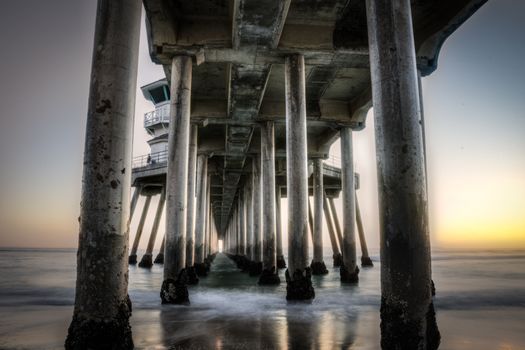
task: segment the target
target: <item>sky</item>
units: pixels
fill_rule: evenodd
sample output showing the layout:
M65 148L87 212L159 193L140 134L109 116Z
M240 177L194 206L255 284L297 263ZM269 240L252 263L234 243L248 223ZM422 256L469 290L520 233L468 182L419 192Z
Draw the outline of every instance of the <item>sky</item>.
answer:
M525 248L525 65L525 2L513 0L491 0L449 38L442 48L437 71L422 80L427 140L430 230L433 248L449 249ZM0 247L77 247L78 224L84 139L96 6L96 1L48 0L22 0L9 2L0 0L0 188ZM372 110L368 113L366 130L354 133L354 153L356 170L361 174L361 187L358 194L369 246L373 249L379 245L378 207L373 118ZM133 152L135 156L148 153L147 136L142 126L143 114L154 108L137 89ZM138 87L163 77L162 68L151 63L147 50L144 23L142 19L138 80ZM152 222L153 209L144 231L147 237ZM136 214L131 226L133 238L138 219ZM333 155L340 154L337 141L332 148ZM286 200L281 205L285 217ZM143 238L141 247L145 246L147 238ZM325 246L330 244L325 233ZM158 202L154 197L151 208ZM141 202L135 212L140 213Z

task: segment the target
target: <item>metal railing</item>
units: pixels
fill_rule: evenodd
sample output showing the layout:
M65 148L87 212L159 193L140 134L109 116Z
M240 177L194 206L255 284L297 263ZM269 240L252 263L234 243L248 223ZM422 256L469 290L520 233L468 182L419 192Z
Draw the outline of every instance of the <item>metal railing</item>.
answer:
M151 153L151 154L134 157L132 161L132 168L134 169L147 167L164 166L166 165L168 157L168 151L160 151L162 152Z
M132 163L132 169L147 167L152 166L164 165L167 161L168 154L167 150L165 151L157 152L139 156L133 158ZM337 156L330 155L328 159L324 160L324 163L335 168L341 168L341 158Z
M340 168L341 166L341 158L338 156L333 155L329 155L329 158L325 160L324 159L324 163L333 167Z
M154 110L146 113L144 115L144 127L146 128L153 125L160 123L169 123L170 119L170 105L171 104L167 103L166 104L159 106Z

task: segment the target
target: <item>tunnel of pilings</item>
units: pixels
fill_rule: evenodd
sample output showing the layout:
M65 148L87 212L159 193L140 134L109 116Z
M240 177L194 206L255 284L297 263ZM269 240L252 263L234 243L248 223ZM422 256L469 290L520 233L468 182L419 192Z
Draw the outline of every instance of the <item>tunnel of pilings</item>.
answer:
M427 201L423 105L420 79L436 70L439 51L447 37L466 20L487 0L334 0L308 1L202 0L98 0L85 145L75 307L65 346L69 349L132 349L133 345L129 320L132 308L128 293L128 263L146 268L163 263L163 280L158 303L192 305L188 286L206 277L221 240L224 250L242 271L258 277L259 285L286 283L286 299L294 302L316 298L311 276L326 274L329 263L339 267L341 282L359 285L359 266L371 266L356 193L358 182L353 163L353 134L366 127L366 115L373 104L379 201L381 288L381 347L401 349L435 349L440 344L432 297ZM150 135L151 154L132 160L133 130L141 13L144 7L150 58L164 68L166 78L141 88L146 98L155 104L155 110L144 117L144 126ZM160 196L144 256L136 256L153 196ZM130 222L141 196L145 197L133 243L129 246ZM334 261L323 261L322 221L327 225ZM329 163L329 149L339 139L341 159L336 166ZM286 223L281 222L281 198L287 198ZM154 247L159 231L164 233L161 247ZM287 253L283 252L283 232L287 232ZM279 278L278 269L285 269L284 281ZM340 209L334 199L340 198Z

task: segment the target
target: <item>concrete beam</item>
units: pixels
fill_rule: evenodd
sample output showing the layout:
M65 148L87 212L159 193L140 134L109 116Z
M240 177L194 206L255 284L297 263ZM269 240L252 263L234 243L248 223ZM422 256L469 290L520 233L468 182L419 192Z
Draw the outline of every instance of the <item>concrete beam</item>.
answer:
M262 2L251 0L234 0L233 5L232 46L237 50L243 47L265 47L272 48L276 47L283 27L290 0L282 1ZM259 65L251 64L231 64L228 98L228 116L235 121L254 120L258 114L265 90L271 67L270 64ZM227 125L226 151L236 152L238 157L225 157L225 176L223 202L226 206L232 206L234 192L230 188L237 187L240 177L232 174L230 169L243 169L246 155L252 138L253 128L243 126ZM223 227L228 219L229 213L221 219Z

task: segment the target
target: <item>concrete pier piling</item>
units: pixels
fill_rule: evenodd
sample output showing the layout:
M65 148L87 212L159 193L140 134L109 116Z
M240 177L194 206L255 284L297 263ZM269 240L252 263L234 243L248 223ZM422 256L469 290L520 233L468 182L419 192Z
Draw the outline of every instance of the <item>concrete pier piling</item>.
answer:
M198 284L199 280L194 267L194 238L195 206L196 169L197 149L198 129L198 125L191 124L188 164L188 180L187 187L188 185L186 228L186 268L189 285L193 285Z
M246 204L247 208L246 217L246 234L247 238L246 251L247 264L249 269L254 257L254 250L253 245L254 245L253 216L253 174L250 174L246 186Z
M211 253L211 223L212 219L211 210L211 177L208 173L207 185L205 206L206 210L205 236L205 262L206 270L209 272L211 268L211 260L212 262Z
M431 292L431 264L426 185L424 170L419 98L414 39L410 1L367 0L366 5L375 126L380 215L381 297L381 344L384 349L435 349L439 347L440 337L436 322Z
M361 250L362 254L361 259L361 265L364 267L373 267L373 263L369 256L364 229L362 221L360 209L358 199L356 194L355 200L356 208L356 220L357 228L359 236Z
M165 241L165 235L164 238L162 240L161 246L159 249L159 251L154 261L154 264L162 264L164 263L164 259Z
M288 268L286 272L287 290L286 300L310 300L316 296L312 285L308 257L308 190L306 114L305 72L304 57L299 54L286 57L285 62L285 90L286 118L287 184L288 206Z
M239 238L239 256L245 257L246 249L246 241L245 222L244 199L244 195L242 190L240 190L238 202L237 206L237 210Z
M207 155L203 154L199 154L197 157L197 170L198 174L196 215L195 230L194 266L195 271L197 275L202 277L207 275L207 270L205 264L205 231L207 192L207 182L208 178L207 173Z
M308 228L309 226L310 237L313 245L314 237L314 232L313 234L314 228L314 221L312 211L311 202L310 204L310 200L308 197L308 204L307 202L308 210Z
M328 197L328 202L330 207L330 211L332 215L333 222L333 226L335 229L336 238L342 253L343 236L342 235L341 228L334 199L333 197ZM342 254L341 256L341 264L342 262Z
M238 265L240 269L244 272L248 272L249 270L250 261L247 257L248 248L247 235L247 224L246 201L247 195L246 187L243 187L239 194L238 207L239 218L240 236L240 251Z
M340 251L335 233L333 222L330 213L330 209L328 205L328 202L324 194L323 201L323 208L328 229L333 255L333 267L340 267L342 264L342 255Z
M137 252L141 237L151 201L151 195L147 195L145 201L142 213L139 222L136 233L130 253L128 260L128 263L133 265L137 263Z
M131 224L131 222L132 218L142 190L142 186L137 186L133 194L130 205L130 209L129 220Z
M323 174L323 161L319 157L313 160L314 169L313 174L314 213L313 224L313 259L311 265L312 275L320 275L329 274L323 259L323 240L322 236L323 226L323 204L324 197Z
M253 202L253 254L249 272L250 276L259 276L262 272L263 267L262 260L262 235L261 237L262 229L262 209L261 180L261 164L260 155L253 156L252 169L253 178L252 176Z
M341 249L343 257L343 263L340 268L340 276L342 282L353 283L357 283L359 270L356 261L355 207L355 181L353 159L352 130L348 127L344 127L340 130L341 142L341 152L342 158L341 162L342 180L343 223L343 240L341 245Z
M139 263L139 267L148 268L153 267L153 260L152 256L153 250L157 235L158 230L160 223L165 202L165 188L162 188L160 197L151 232L146 251Z
M282 239L282 231L281 208L281 187L277 185L276 190L276 246L277 264L277 268L280 269L286 268L286 262L284 258L283 252Z
M97 8L88 111L86 130L78 251L77 256L77 277L74 312L65 343L65 349L133 349L133 343L129 321L131 314L131 304L128 294L128 263L127 258L129 233L132 137L138 57L140 20L142 4L139 0L99 0Z
M192 67L192 59L188 56L176 56L172 59L171 70L171 93L170 118L168 142L168 158L166 183L167 187L166 233L164 268L164 280L160 292L162 303L175 304L189 304L187 284L185 249L186 239L186 214L188 168L190 125L190 115Z
M275 195L275 131L274 122L268 121L261 124L261 154L262 176L262 188L265 188L262 192L262 211L263 269L258 282L261 285L273 285L280 284L280 280L277 270L276 241L276 229L275 206L276 202Z

